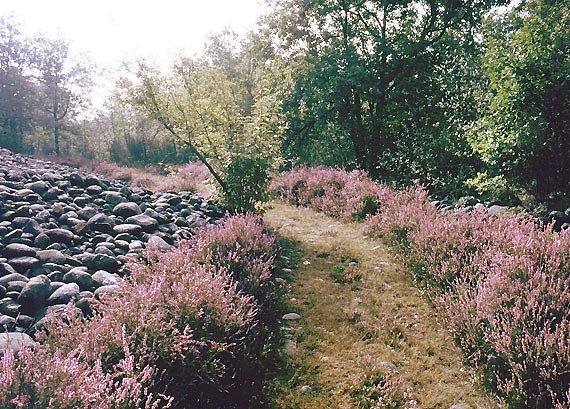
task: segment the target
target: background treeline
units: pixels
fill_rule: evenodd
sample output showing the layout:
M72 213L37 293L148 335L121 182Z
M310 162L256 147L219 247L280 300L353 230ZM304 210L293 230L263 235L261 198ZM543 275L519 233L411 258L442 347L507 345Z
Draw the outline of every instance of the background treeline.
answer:
M145 61L127 64L104 108L88 109L88 82L96 73L86 60L71 56L65 41L25 37L9 19L0 20L0 144L15 151L74 155L132 165L184 162L197 159L205 163L224 191L231 186L232 173L254 173L261 178L270 167L285 168L302 163L364 169L374 178L406 185L418 179L440 197L479 195L479 199L517 205L527 197L553 200L570 191L569 86L570 11L567 2L548 0L519 1L511 4L506 0L448 1L274 0L271 12L260 20L256 29L242 39L228 31L211 37L200 57L180 57L167 71Z

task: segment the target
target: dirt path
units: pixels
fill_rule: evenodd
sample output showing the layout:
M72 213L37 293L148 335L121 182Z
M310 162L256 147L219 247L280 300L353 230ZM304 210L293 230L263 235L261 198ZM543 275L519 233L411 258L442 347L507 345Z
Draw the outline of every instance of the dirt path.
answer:
M450 337L436 322L434 311L414 286L409 276L398 270L385 246L379 242L364 237L361 224L344 224L311 210L275 203L265 218L267 223L286 237L298 242L303 254L291 291L291 310L301 315L301 320L291 321L290 340L287 345L290 356L285 373L271 386L272 406L276 408L369 408L385 391L394 402L404 402L403 394L405 390L411 393L419 408L467 409L472 408L500 408L497 404L478 389L472 373L462 365L462 356ZM389 378L394 386L384 383ZM379 405L375 407L401 407Z

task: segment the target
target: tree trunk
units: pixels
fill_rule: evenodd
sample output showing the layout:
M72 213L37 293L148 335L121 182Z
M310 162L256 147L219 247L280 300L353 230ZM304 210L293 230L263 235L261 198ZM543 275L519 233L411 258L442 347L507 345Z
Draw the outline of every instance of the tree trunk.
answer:
M367 170L367 153L365 129L363 124L362 113L361 98L359 92L354 92L354 99L350 111L351 115L350 119L350 137L352 141L357 165L360 169Z
M60 152L59 135L59 124L55 114L54 112L54 144L56 156L60 156Z

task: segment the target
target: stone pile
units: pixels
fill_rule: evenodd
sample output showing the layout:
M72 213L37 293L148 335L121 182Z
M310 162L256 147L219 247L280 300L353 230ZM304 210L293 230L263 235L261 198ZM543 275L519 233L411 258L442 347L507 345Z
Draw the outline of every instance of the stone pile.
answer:
M173 193L155 193L139 187L133 187L92 174L85 173L73 168L13 153L0 149L0 332L24 332L33 333L44 317L61 312L71 300L83 313L89 314L92 305L104 294L114 293L120 283L119 278L128 274L128 262L138 260L145 248L151 246L167 252L179 239L191 236L194 228L208 223L212 223L224 216L224 212L213 203L189 192Z

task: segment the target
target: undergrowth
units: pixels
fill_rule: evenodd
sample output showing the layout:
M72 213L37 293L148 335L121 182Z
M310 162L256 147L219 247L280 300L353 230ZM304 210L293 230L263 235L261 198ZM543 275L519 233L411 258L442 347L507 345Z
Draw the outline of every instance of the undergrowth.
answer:
M49 321L44 332L39 335L40 343L15 355L9 351L0 359L0 408L154 408L165 407L236 408L245 407L254 401L262 401L263 378L268 366L273 362L279 339L277 321L281 296L287 288L280 277L276 260L280 253L278 241L255 216L235 216L214 227L204 227L190 240L181 242L178 249L165 253L149 250L146 254L146 263L130 266L131 275L114 295L106 297L90 319L80 317L71 303L64 318Z
M465 353L467 361L482 372L485 384L511 408L567 408L570 404L570 254L570 230L555 232L550 226L544 227L529 216L512 214L501 217L490 216L485 210L442 211L431 202L426 190L418 186L399 191L384 185L377 185L360 173L317 167L292 170L273 183L274 192L288 203L310 207L343 220L365 219L368 235L382 239L398 249L401 262L408 267L435 305L448 328ZM370 381L365 388L381 392L384 384L381 380L375 390ZM371 393L360 391L358 397L376 396Z

